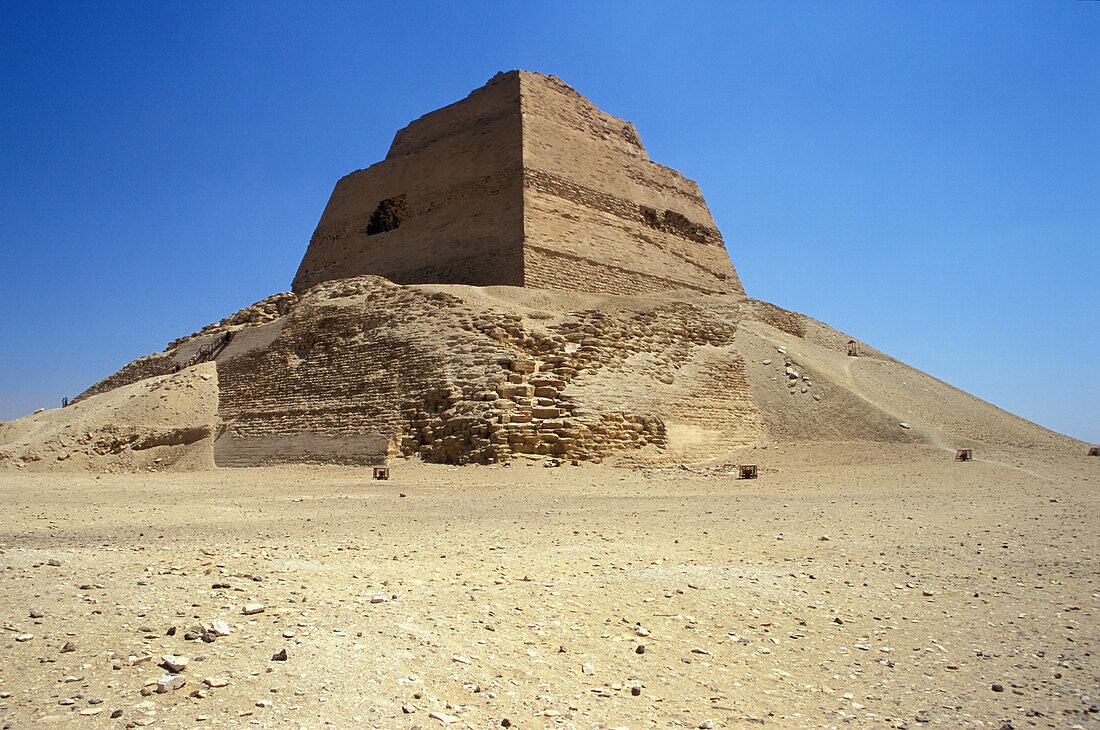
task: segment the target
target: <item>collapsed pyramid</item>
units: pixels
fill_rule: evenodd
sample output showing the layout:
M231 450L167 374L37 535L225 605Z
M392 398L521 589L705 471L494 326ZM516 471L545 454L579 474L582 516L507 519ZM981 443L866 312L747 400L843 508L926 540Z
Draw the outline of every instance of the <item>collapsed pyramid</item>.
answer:
M848 441L925 444L946 449L982 444L1073 450L1081 444L1025 421L899 362L811 318L747 298L696 183L649 160L632 125L602 112L555 77L515 71L498 75L467 98L416 120L398 133L385 160L339 180L293 281L293 291L269 297L127 366L83 392L72 406L0 425L0 464L133 468L244 466L302 462L372 464L400 454L455 464L501 462L520 456L581 460L612 456L653 463L723 459L734 448L780 442Z

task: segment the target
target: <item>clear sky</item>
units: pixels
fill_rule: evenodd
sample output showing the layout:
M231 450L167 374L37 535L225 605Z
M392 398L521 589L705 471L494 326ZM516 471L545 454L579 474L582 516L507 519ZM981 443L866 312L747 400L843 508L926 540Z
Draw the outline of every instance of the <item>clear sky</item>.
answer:
M428 111L460 99L501 70L520 68L559 76L606 111L634 122L651 157L699 181L749 295L820 319L918 368L1046 427L1100 443L1100 3L1079 0L940 2L498 2L214 2L57 3L0 1L0 420L58 404L125 364L277 291L286 291L336 179L383 158L396 130Z

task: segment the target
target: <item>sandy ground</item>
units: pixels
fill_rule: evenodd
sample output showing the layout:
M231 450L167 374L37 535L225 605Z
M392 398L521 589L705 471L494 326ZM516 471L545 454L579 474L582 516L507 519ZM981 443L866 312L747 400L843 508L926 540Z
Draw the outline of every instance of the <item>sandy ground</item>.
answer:
M112 475L0 472L0 723L4 729L48 725L185 728L210 726L435 728L647 727L1095 727L1099 717L1100 459L1021 451L979 452L970 464L928 446L833 445L746 449L735 460L760 464L759 480L737 480L720 466L705 470L567 466L449 467L397 461L390 481L372 481L362 469L308 467ZM187 657L183 688L144 695L167 673L159 664L165 654ZM227 623L229 635L193 638L218 619ZM242 615L248 603L264 604L262 613Z

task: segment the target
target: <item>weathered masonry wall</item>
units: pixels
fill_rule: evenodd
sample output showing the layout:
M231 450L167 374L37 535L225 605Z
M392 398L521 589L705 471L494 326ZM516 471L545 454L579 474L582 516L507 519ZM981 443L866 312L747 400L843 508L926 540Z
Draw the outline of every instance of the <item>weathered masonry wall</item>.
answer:
M557 78L521 72L523 118L525 286L627 293L683 288L701 291L743 294L743 290L698 185L673 170L650 161L632 125L603 112ZM577 282L566 278L574 270L582 274Z
M336 186L292 285L300 293L320 282L372 273L400 283L500 284L590 292L633 293L675 289L744 294L723 242L697 185L673 170L650 162L633 125L603 112L558 79L516 70L498 75L464 100L425 115L398 132L385 161L346 176Z
M370 464L396 452L448 463L504 461L518 454L539 454L578 459L597 458L620 451L668 444L668 429L691 423L710 431L716 444L742 441L760 435L751 403L741 397L747 386L738 356L728 351L736 329L736 307L717 316L676 302L649 311L608 314L595 310L573 312L537 328L515 312L466 303L452 294L398 286L376 276L329 282L308 292L283 319L254 329L278 328L277 337L249 351L218 359L222 429L215 442L215 462L222 467L308 461ZM700 348L720 348L720 356L706 358L705 386L699 390L682 373L698 374L689 361ZM693 411L701 405L710 406L702 420Z
M500 75L464 100L421 117L397 133L387 159L338 181L294 280L293 291L301 292L322 281L373 273L399 283L522 284L522 255L521 128L518 79Z

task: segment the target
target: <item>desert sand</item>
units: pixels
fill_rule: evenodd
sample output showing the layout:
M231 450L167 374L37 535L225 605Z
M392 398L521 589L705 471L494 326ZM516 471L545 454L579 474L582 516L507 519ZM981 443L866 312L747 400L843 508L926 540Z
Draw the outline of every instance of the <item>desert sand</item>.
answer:
M373 481L367 469L307 466L113 474L0 470L0 722L5 729L47 725L183 727L221 726L302 727L618 727L1092 727L1100 697L1098 646L1098 458L1032 449L987 449L965 464L933 445L820 443L742 449L707 465L655 467L609 463L547 468L524 458L505 466L451 466L396 460L390 481ZM155 693L164 655L186 657L182 688ZM735 463L758 463L758 480L737 480ZM260 613L242 614L247 604L262 604Z

